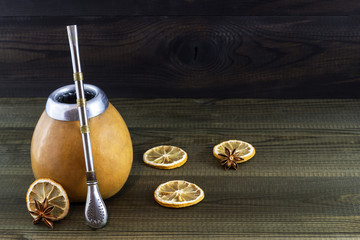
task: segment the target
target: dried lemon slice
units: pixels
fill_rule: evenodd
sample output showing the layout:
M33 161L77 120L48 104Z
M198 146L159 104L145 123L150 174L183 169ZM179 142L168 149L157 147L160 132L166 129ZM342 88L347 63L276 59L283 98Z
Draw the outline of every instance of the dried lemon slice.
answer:
M215 146L214 145L213 152L214 156L219 159L224 159L223 155L227 155L226 151L226 147L228 149L230 153L236 153L238 157L239 157L243 160L237 162L237 163L241 163L247 161L252 158L255 154L255 148L250 144L249 143L238 140L229 140L221 143Z
M143 160L146 164L156 168L163 169L171 169L179 167L183 165L187 160L187 153L183 150L177 147L173 146L157 146L146 151L143 156Z
M198 203L204 199L204 192L201 188L194 184L183 180L173 180L162 184L158 186L154 193L154 197L157 202L161 205L167 207L175 208L179 208L186 207L194 205Z
M36 200L42 203L46 197L48 200L48 205L54 206L54 208L50 213L55 216L58 220L62 219L68 214L69 208L69 200L67 195L65 191L61 185L51 179L47 178L40 178L33 182L30 186L27 192L26 199L27 207L29 211L36 211L35 200ZM31 214L34 219L37 217L35 215Z

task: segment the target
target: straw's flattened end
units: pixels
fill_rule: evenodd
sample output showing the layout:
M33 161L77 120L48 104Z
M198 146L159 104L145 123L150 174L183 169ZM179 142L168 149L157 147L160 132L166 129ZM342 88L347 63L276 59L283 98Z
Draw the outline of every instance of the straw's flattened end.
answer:
M67 27L67 31L69 39L70 44L75 44L73 45L77 44L77 25L70 25L68 26Z
M68 31L71 30L76 30L77 26L78 25L68 25L67 27Z
M67 31L69 42L69 43L71 54L73 69L73 71L74 73L81 72L80 59L79 53L78 42L77 25L71 25L67 26Z

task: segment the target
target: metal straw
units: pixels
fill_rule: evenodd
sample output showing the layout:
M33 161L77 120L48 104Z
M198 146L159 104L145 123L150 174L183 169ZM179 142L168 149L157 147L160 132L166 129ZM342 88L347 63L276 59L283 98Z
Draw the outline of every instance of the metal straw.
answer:
M85 211L85 218L88 225L93 228L100 228L106 225L108 216L106 207L98 189L97 181L94 168L90 136L90 132L88 122L86 108L86 101L83 83L83 75L81 71L78 42L77 25L67 26L67 30L71 54L76 93L78 110L80 122L80 130L82 137L86 168L87 188L87 195Z

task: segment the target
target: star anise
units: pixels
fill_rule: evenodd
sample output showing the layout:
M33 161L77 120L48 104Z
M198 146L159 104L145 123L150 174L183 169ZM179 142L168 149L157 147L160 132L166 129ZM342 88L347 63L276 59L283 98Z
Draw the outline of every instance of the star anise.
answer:
M220 164L224 166L226 171L227 170L230 168L234 168L236 171L238 166L237 164L243 160L244 159L239 156L240 153L238 152L236 152L236 147L231 153L229 149L225 147L225 154L218 154L223 157L224 157L224 159L220 161Z
M36 210L34 211L28 211L32 214L36 216L36 217L33 222L35 224L40 223L38 222L42 221L49 227L53 229L53 222L51 222L58 219L54 216L54 215L50 213L54 208L54 206L48 205L48 200L49 199L45 198L42 204L39 201L35 200L35 204Z

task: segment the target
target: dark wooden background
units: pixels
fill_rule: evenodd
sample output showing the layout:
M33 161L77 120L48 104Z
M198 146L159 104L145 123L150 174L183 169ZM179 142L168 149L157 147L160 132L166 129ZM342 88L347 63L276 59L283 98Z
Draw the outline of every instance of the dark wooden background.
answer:
M18 0L14 1L0 1L0 97L47 97L55 88L72 83L72 70L65 26L71 24L78 24L81 60L86 81L102 88L111 97L199 97L282 98L358 98L360 86L360 23L360 2L353 0L296 0L292 1L282 0L237 1L201 0L167 1L163 0L135 1L94 1L54 1Z

